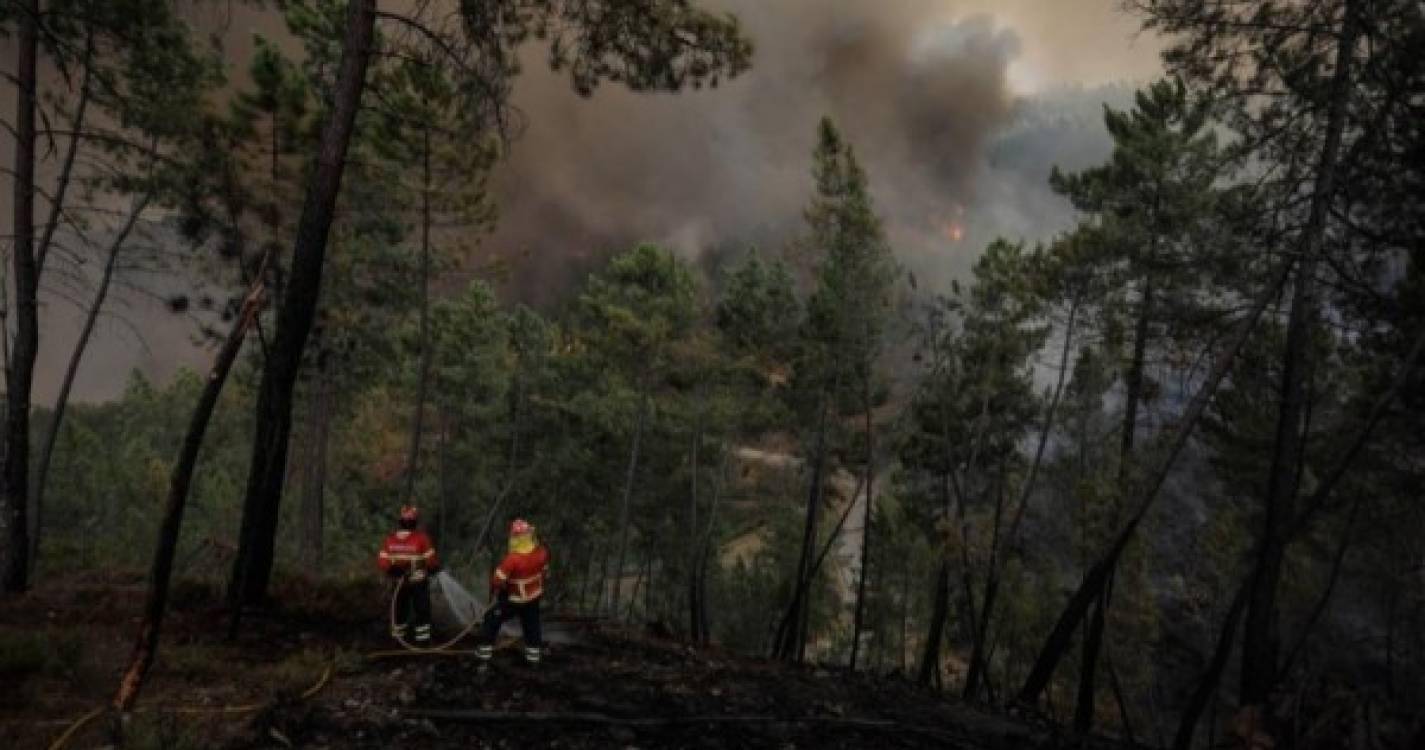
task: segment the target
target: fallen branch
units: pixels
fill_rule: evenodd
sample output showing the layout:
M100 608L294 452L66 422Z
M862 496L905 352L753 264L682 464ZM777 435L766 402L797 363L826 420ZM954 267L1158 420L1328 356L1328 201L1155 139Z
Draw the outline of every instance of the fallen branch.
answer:
M890 720L826 716L782 717L759 715L716 715L628 718L590 712L519 712L458 709L410 709L402 712L408 717L465 723L500 722L507 726L509 722L536 723L540 722L647 728L720 724L810 725L831 726L878 732L916 734L953 744L944 745L953 748L971 748L963 737L941 730Z

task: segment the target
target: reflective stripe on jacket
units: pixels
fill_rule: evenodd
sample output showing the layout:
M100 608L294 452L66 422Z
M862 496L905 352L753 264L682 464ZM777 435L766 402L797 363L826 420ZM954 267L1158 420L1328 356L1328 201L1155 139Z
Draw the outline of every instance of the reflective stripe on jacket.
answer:
M383 572L388 572L394 569L407 572L420 568L432 573L439 569L439 561L434 547L429 537L421 530L399 530L387 536L378 554L378 565Z
M544 592L544 583L548 573L549 555L547 548L541 545L527 553L509 552L497 567L492 577L492 589L508 591L510 602L525 603L538 599Z

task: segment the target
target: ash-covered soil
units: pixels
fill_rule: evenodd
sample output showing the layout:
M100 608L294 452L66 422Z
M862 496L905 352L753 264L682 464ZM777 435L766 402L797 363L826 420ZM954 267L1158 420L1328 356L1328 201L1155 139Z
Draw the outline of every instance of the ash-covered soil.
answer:
M967 706L895 678L846 673L840 669L790 666L589 620L552 625L568 642L553 644L539 667L524 665L516 641L507 641L486 670L469 653L413 656L395 653L385 636L385 591L377 584L336 586L296 580L279 587L274 608L248 615L237 640L226 639L227 616L218 590L197 585L179 587L156 665L127 731L131 746L177 748L702 748L1023 748L1056 746L1056 738L1043 726ZM139 580L69 581L0 605L0 639L12 649L43 651L39 659L9 657L0 667L8 691L0 702L0 747L46 748L81 716L108 702L125 662L143 595ZM78 728L66 747L101 747L109 742L110 717L102 715Z

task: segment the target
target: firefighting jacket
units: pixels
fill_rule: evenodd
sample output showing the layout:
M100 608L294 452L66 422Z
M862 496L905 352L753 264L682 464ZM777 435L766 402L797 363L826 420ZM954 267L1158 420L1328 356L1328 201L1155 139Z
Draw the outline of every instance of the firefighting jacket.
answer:
M510 602L517 603L531 602L542 596L549 560L548 549L542 545L526 553L511 552L503 559L494 571L491 584L492 590L507 591Z
M407 573L420 569L430 573L439 571L439 561L430 538L421 530L406 530L402 529L394 532L385 539L378 554L378 565L384 573Z

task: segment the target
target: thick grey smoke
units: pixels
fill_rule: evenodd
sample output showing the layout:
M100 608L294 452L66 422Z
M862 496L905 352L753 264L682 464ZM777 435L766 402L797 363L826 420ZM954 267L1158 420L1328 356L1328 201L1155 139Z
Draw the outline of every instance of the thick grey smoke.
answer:
M1022 47L1018 35L986 15L956 13L954 3L926 0L877 3L848 0L724 0L720 5L738 15L757 45L752 71L720 88L671 96L636 95L609 87L587 100L572 96L563 80L539 67L536 49L516 90L516 102L530 121L497 178L502 220L486 251L525 259L515 269L520 296L543 298L568 283L558 272L575 273L586 259L643 240L660 242L690 256L731 242L779 245L800 229L800 214L811 193L810 164L817 120L828 114L842 127L868 172L876 203L903 263L922 278L943 279L963 268L972 246L964 228L989 139L1010 120L1014 104L1006 73Z

